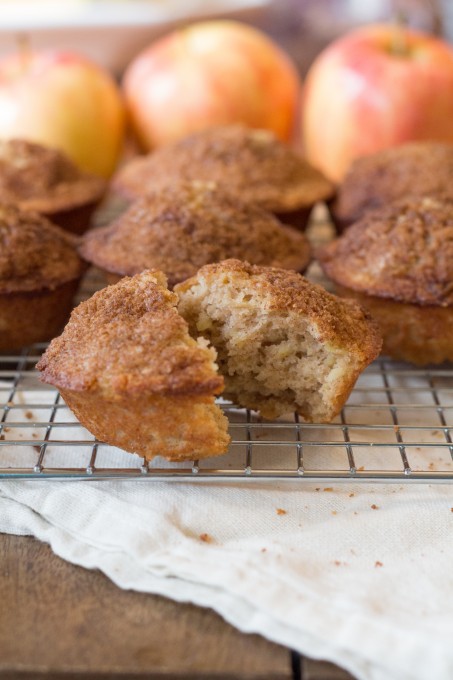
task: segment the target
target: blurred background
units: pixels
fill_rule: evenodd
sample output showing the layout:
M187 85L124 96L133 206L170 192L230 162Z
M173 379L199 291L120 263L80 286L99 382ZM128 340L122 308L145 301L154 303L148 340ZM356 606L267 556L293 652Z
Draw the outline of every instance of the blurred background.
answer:
M0 53L10 52L26 36L33 48L53 46L81 51L119 75L130 60L153 39L172 28L201 18L230 17L246 21L266 31L290 53L303 75L318 52L330 41L352 27L378 21L388 21L395 17L404 18L408 25L453 39L453 2L449 0L193 0L185 2L174 0L0 0Z

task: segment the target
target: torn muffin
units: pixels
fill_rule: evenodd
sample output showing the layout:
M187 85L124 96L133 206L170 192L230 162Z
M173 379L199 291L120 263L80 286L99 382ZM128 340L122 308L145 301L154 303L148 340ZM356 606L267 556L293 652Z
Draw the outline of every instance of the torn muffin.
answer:
M223 379L217 372L215 352L204 339L194 340L189 336L187 324L177 312L177 296L167 290L165 276L160 272L146 271L132 278L127 278L96 293L76 308L62 334L52 342L38 364L42 380L57 387L66 403L85 427L101 441L140 455L149 460L159 455L175 461L225 454L230 440L227 431L228 422L215 402L215 396L223 390Z
M225 378L225 393L241 406L257 410L266 418L273 418L289 412L297 412L309 421L328 422L338 414L348 397L360 373L380 352L381 340L377 327L355 302L339 299L296 273L279 269L255 266L236 260L229 260L221 263L202 267L198 274L175 288L180 300L178 309L188 323L192 336L202 335L217 349L219 369Z

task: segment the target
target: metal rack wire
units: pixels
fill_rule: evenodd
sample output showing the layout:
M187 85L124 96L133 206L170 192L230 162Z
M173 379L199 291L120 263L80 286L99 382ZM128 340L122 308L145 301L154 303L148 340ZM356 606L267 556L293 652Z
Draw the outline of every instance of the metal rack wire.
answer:
M228 480L305 480L313 483L378 481L393 482L453 482L453 367L419 369L382 359L371 365L360 378L348 402L335 422L323 425L303 423L296 414L291 420L263 421L255 414L224 401L219 402L229 419L232 442L229 452L223 457L173 464L158 458L148 464L139 456L129 454L97 441L73 416L55 389L41 383L34 366L45 346L36 345L15 356L0 357L0 478L57 479L121 479L206 481L215 479Z

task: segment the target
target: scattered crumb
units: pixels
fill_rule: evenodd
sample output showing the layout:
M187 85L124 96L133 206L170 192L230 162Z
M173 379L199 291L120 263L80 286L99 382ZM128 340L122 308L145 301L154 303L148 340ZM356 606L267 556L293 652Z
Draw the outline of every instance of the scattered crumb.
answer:
M10 400L10 401L7 402L7 406L10 407L14 405L14 402Z
M453 507L451 507L450 510L453 514Z
M331 512L332 515L337 515L337 511L333 510Z
M375 563L375 567L382 567L383 565L383 563L379 561L376 561Z
M5 438L4 434L0 434L0 440L4 440Z
M322 490L325 492L333 492L333 487L326 487Z
M351 548L350 551L350 552L352 555L356 555L356 551L355 550Z
M269 433L265 432L259 432L254 434L254 439L256 440L260 440L265 439L263 440L269 439Z
M320 491L320 487L316 487L315 490L315 491L319 492Z
M350 494L349 492L349 497L354 497L355 495L352 491Z
M358 515L358 512L356 511L355 510L353 514L355 515Z
M432 462L430 462L428 466L429 470L433 470L434 468L434 463Z
M38 434L34 432L32 434L32 438L37 438L38 436Z
M400 431L400 429L398 425L395 425L393 426L394 432L398 434Z
M371 507L371 509L375 510L379 509L379 506L375 505L377 504L373 504L369 507Z
M211 543L213 542L213 538L208 534L207 533L203 533L199 535L199 539L203 542L207 543Z
M10 432L11 428L7 427L4 427L4 432Z
M261 548L261 552L263 553L267 552L267 549L265 548Z
M27 410L24 415L28 420L32 420L33 418L33 413L31 411Z
M334 560L334 562L333 562L335 566L347 566L348 564L347 562L338 560Z
M287 511L281 508L276 508L277 515L286 515L287 513Z
M364 471L365 467L363 466L361 466L357 468L357 471Z
M41 450L41 447L37 445L34 445L32 448L39 454Z

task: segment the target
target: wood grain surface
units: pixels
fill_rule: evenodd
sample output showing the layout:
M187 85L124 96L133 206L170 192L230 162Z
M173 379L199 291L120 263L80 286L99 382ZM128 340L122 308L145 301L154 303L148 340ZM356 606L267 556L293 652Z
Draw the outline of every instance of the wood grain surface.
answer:
M255 635L242 635L213 612L189 605L181 605L160 597L120 590L99 572L84 570L54 556L48 546L28 537L0 535L0 678L36 678L40 675L57 678L145 677L152 679L195 678L286 680L292 678L291 659L288 651Z
M99 572L86 570L68 563L55 556L47 545L30 538L0 534L0 680L92 680L148 678L152 680L317 680L353 680L351 676L330 664L292 657L289 651L258 636L242 634L225 622L213 611L186 604L179 604L161 597L120 590Z

